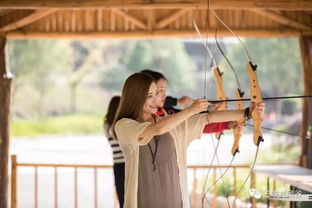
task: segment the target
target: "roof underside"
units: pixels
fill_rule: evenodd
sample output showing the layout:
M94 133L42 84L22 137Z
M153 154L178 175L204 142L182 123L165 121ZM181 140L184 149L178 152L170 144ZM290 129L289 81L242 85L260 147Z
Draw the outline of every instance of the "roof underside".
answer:
M91 0L84 3L73 0L59 0L11 1L1 0L0 5L0 30L10 38L129 38L174 37L197 37L194 27L194 21L203 34L208 31L209 35L214 35L216 28L219 36L232 36L222 23L213 15L213 11L208 9L208 1L200 0L196 1L158 0L151 1L143 0L114 0ZM210 6L225 24L241 36L250 37L279 37L307 35L312 35L312 1L296 0L256 0L252 1L242 0L227 1L223 0L210 1Z

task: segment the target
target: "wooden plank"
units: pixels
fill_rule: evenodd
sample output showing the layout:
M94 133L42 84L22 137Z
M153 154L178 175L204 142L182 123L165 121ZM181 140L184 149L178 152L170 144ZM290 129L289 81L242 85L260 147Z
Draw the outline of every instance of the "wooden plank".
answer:
M8 207L8 172L9 150L9 143L10 139L9 132L9 120L10 108L11 92L12 78L5 78L7 75L5 56L6 56L5 48L6 44L6 39L3 35L0 39L0 107L0 164L0 207Z
M73 11L70 12L71 20L71 30L69 31L74 32L76 31L76 13Z
M111 10L110 15L110 31L115 31L116 27L116 15L115 17L116 14L114 10Z
M69 32L70 30L70 14L71 13L68 12L64 13L64 30L65 32Z
M15 10L2 10L1 8L0 12L0 16L3 16L10 13L14 11Z
M186 9L182 9L180 10L179 10L162 19L156 23L156 28L161 29L165 27L182 16L188 12L190 10Z
M34 166L41 167L59 167L84 168L112 168L112 165L94 165L76 164L56 164L38 163L17 163L17 166L22 167L36 167ZM186 167L188 168L195 169L218 168L229 168L229 166L227 165L208 165L190 165ZM250 165L232 165L231 168L250 168ZM272 165L285 165L284 163L282 164L279 163L275 164ZM289 163L288 165L293 165L293 163Z
M152 32L154 28L156 20L155 14L155 10L148 10L147 13L148 11L147 16L147 23L148 31Z
M104 39L109 38L116 39L149 38L196 38L198 37L194 29L181 30L177 31L178 30L167 29L169 30L151 30L150 32L144 31L126 31L122 32L118 31L107 31L99 32L95 31L85 32L48 32L50 33L41 32L13 31L8 33L7 36L10 39L61 39L65 38L84 39L90 39L95 38ZM273 29L269 30L265 29L235 29L236 34L241 37L257 37L261 38L272 37L298 37L302 35L312 35L311 31L300 31L293 29ZM228 30L224 29L218 29L218 37L234 37ZM208 34L209 37L214 37L215 28L208 28L208 31L214 31ZM205 31L207 28L200 28L201 31ZM110 28L113 29L114 27Z
M97 29L98 31L102 31L103 27L103 18L102 9L98 9L97 12Z
M188 19L187 26L188 24L188 29L192 29L193 27L193 19L195 18L194 13L193 9L192 11L191 9L190 12L188 14Z
M24 26L32 23L56 11L54 10L41 10L37 11L34 11L29 14L17 19L13 20L13 21L6 24L0 26L0 31L5 32L14 30ZM7 15L12 15L12 13L11 13ZM4 18L6 17L1 17ZM14 17L14 14L13 15Z
M298 166L290 165L279 166L269 165L256 165L253 171L259 173L260 173L266 176L283 182L284 183L294 186L300 189L306 190L310 192L312 192L312 170Z
M142 0L127 1L121 0L90 0L86 1L66 0L34 0L30 1L18 0L14 1L10 0L0 0L0 8L7 9L47 9L45 8L54 9L86 9L91 8L96 9L101 8L105 9L116 8L141 9L181 9L185 8L192 9L198 8L202 9L206 9L207 5L206 1L191 0L186 2L187 1L169 1L155 2L157 1L150 2ZM210 6L215 9L260 9L283 10L312 10L312 1L302 0L265 0L267 1L259 0L219 0L217 1L211 1Z
M289 26L300 29L307 30L311 30L312 28L309 27L301 23L284 16L273 11L261 10L250 10L253 12L257 14L270 19L281 24Z
M140 28L145 30L147 29L147 25L137 18L131 15L130 14L123 11L119 9L114 9L114 12L119 15L123 17L134 24L135 25Z

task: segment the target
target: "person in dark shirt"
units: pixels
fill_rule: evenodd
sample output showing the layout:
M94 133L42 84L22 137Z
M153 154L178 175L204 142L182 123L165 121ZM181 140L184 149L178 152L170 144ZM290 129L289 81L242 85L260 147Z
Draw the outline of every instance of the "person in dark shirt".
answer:
M106 116L105 114L103 129L104 127L104 132L107 138L112 150L113 156L113 166L115 185L116 190L120 207L121 208L123 207L124 203L124 192L125 170L125 159L119 144L117 140L112 133L112 126L114 119L116 113L120 102L120 96L114 96L110 101L107 112Z

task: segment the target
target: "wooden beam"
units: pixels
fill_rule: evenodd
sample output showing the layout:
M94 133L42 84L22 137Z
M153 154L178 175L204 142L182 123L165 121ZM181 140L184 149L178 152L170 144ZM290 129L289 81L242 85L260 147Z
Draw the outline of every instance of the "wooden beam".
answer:
M147 1L139 0L126 1L122 0L90 0L86 1L68 0L31 0L33 1L18 0L14 1L10 0L0 0L0 8L7 9L48 9L86 9L90 8L94 9L103 8L107 9L112 8L145 9L194 9L198 8L202 9L206 9L207 5L206 1L192 0L187 1L180 0L182 1L171 0L158 2L155 0L152 3ZM304 0L243 0L214 0L216 1L211 1L210 6L215 9L259 9L282 10L312 10L312 1Z
M253 12L262 16L270 19L281 24L289 26L300 29L305 30L311 30L312 28L301 23L291 19L282 15L272 11L260 10L250 10Z
M15 17L14 13L7 14L15 18L16 19L6 24L0 26L0 31L5 32L14 30L20 28L24 26L32 23L56 11L54 10L40 10L36 11L33 11L28 14L25 14L24 16L17 18ZM1 18L6 18L4 17L3 17Z
M168 16L162 19L156 24L156 28L161 29L165 27L169 24L173 22L175 20L183 15L190 10L186 9L182 9L175 12L176 13L171 14Z
M72 39L124 39L149 38L198 38L197 33L192 29L188 30L164 30L142 31L111 32L81 32L77 33L73 32L59 32L47 33L41 32L13 31L6 34L9 39ZM263 37L261 38L270 37L298 37L302 35L312 35L311 31L304 32L300 32L297 30L292 29L278 30L270 30L264 29L260 30L250 29L234 29L235 33L239 36L244 37ZM218 31L218 37L234 37L228 30L224 29ZM214 33L210 33L208 37L214 37ZM215 31L215 28L209 28L208 31ZM200 29L203 31L205 30L202 28Z
M131 22L138 27L145 30L147 29L147 25L145 24L140 20L135 17L134 17L131 15L119 9L114 9L114 12L119 15L123 17Z
M9 179L8 175L9 147L9 120L10 108L11 90L11 86L12 82L11 78L6 78L7 73L6 72L6 64L5 60L6 52L5 53L6 38L2 36L0 38L0 107L0 164L0 207L8 207L8 183Z

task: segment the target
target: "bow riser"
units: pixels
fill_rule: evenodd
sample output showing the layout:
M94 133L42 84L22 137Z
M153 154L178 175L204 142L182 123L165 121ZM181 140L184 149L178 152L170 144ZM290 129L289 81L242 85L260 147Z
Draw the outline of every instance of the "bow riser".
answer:
M249 62L246 68L248 73L250 84L250 93L251 101L257 104L262 102L263 101L262 96L257 77L256 70L257 66L252 64L253 63ZM261 129L262 123L263 120L262 115L257 112L253 111L251 116L253 120L254 124L254 131L253 140L255 145L258 146L261 141L263 141Z

